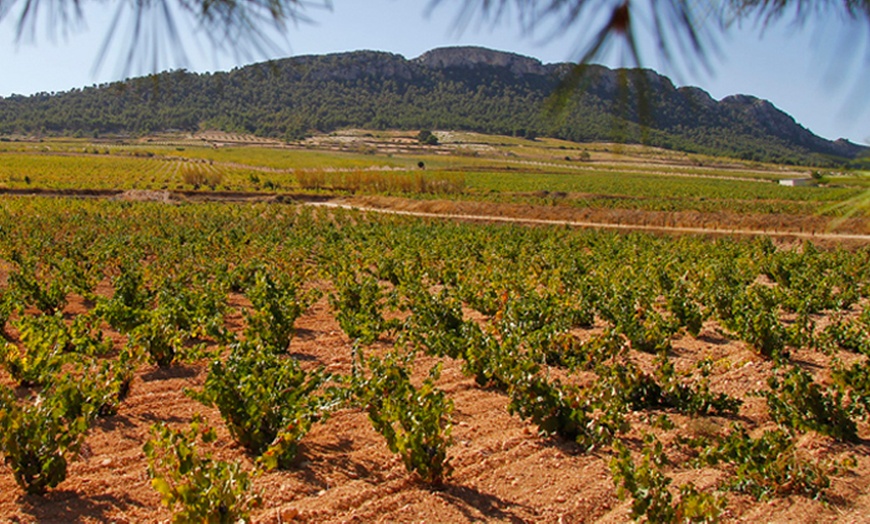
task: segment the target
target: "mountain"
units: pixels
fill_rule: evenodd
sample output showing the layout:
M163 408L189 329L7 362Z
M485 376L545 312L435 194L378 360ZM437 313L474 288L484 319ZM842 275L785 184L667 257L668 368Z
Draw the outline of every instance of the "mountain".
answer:
M476 47L452 47L432 50L412 60L386 52L363 51L316 56L301 56L238 68L228 72L196 74L181 70L64 92L0 98L0 134L141 134L165 130L195 130L203 127L294 139L316 130L325 132L344 127L466 130L531 137L546 135L578 141L614 141L637 142L690 152L738 156L747 159L821 165L841 163L868 154L868 149L843 140L829 141L815 135L768 102L743 94L716 101L698 87L675 87L668 78L646 69L613 70L600 66L585 66L579 78L574 64L544 64L533 58ZM578 81L561 101L561 110L548 112L554 91L574 77Z

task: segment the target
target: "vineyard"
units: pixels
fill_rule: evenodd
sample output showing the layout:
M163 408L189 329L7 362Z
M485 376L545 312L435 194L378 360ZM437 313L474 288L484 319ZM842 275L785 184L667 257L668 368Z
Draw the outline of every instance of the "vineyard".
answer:
M563 213L578 215L587 210L643 215L641 221L655 221L654 214L683 213L683 223L694 223L699 213L722 224L791 220L794 229L824 231L831 220L843 215L836 205L861 196L870 183L865 172L817 172L819 187L787 187L775 183L782 179L810 177L811 170L677 153L654 148L613 144L580 144L550 139L536 140L441 132L442 144L435 146L414 145L413 134L350 132L322 136L291 144L244 145L239 137L208 134L94 141L68 138L40 139L0 139L0 190L162 190L175 191L328 194L342 196L385 194L421 199L447 198L458 203L476 202L558 209ZM852 232L867 232L862 223L844 226ZM820 215L809 225L800 217Z
M870 250L867 246L866 173L813 173L817 187L784 187L777 180L810 175L793 168L688 155L651 148L439 132L437 145L423 145L404 132L345 131L290 144L216 132L117 140L0 138L0 462L0 515L14 522L237 522L503 521L566 522L863 521L870 509ZM513 219L642 227L698 227L709 234L676 236L508 223ZM738 237L740 228L772 234Z
M860 521L870 510L870 457L867 446L870 405L870 249L819 248L810 243L775 244L769 239L679 237L435 221L281 203L162 203L5 196L0 221L0 312L5 340L0 355L0 514L15 521L266 521L541 521Z

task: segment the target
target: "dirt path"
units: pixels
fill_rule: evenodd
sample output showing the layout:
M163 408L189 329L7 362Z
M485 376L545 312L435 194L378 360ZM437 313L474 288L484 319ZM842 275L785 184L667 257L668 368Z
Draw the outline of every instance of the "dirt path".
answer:
M205 191L186 191L104 190L82 189L54 190L35 188L22 189L0 188L0 195L70 198L99 198L135 201L157 201L169 203L194 202L219 202L232 203L255 202L296 203L297 204L357 210L367 212L437 219L508 223L630 231L644 231L677 234L698 234L744 236L765 236L777 238L848 242L863 244L870 243L870 233L818 231L818 224L812 223L805 227L799 224L800 230L786 229L781 227L761 228L744 227L728 224L728 217L716 217L706 225L694 226L642 223L646 221L676 221L664 215L635 210L607 210L612 220L565 218L538 218L531 216L509 214L515 209L496 204L494 209L500 213L454 212L462 207L462 203L438 202L447 210L435 212L418 209L402 209L402 206L427 205L430 201L420 203L411 199L367 197L338 197L297 193L268 193ZM525 214L535 214L543 209L525 209Z
M870 235L865 234L849 233L787 231L720 227L690 227L607 222L527 218L506 216L451 213L437 213L383 208L331 201L306 203L315 206L358 210L359 211L427 218L490 222L496 222L553 226L566 226L584 228L660 232L682 234L701 234L755 236L765 236L787 238L856 241L863 243L870 242Z

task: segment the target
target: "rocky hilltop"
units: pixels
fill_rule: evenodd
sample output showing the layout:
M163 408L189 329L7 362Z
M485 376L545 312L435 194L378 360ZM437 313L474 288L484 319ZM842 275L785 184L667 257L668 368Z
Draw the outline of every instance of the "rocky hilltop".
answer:
M457 129L532 137L547 135L578 141L613 141L640 142L683 151L736 156L749 159L821 165L842 164L867 155L869 149L844 140L830 141L817 136L767 101L741 94L717 101L699 87L677 87L666 77L647 69L613 70L600 66L584 66L583 76L557 116L544 112L549 97L575 68L574 64L545 64L534 58L477 47L450 47L432 50L410 60L393 53L366 51L294 57L212 74L196 74L179 71L58 93L0 98L0 133L135 134L171 129L192 130L203 128L248 132L292 140L316 131L327 132L341 127Z
M427 68L435 69L462 68L471 69L482 66L486 66L506 69L516 75L540 75L544 76L553 74L555 68L544 66L540 60L512 53L496 51L481 47L465 46L440 48L429 51L413 60L413 62Z

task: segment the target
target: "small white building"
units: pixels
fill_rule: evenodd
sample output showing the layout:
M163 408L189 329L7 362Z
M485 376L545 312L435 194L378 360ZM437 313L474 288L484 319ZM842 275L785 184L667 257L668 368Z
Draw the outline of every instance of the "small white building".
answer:
M811 178L797 178L793 179L782 179L778 181L780 185L796 187L797 186L810 186L814 185L815 181Z

